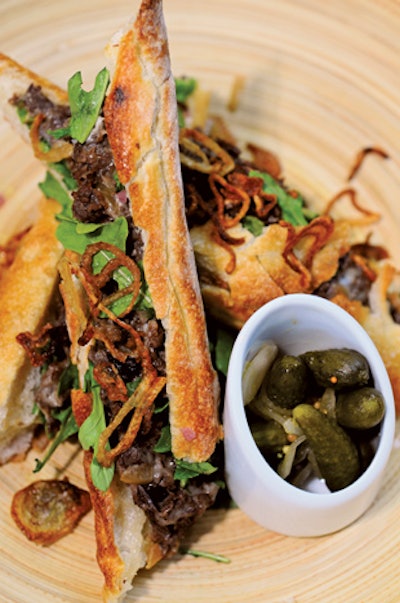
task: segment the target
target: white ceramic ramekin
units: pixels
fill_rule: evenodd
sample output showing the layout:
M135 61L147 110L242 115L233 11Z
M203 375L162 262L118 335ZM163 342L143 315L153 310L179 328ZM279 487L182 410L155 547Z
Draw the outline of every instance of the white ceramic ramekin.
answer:
M364 329L345 311L330 301L315 296L303 294L292 294L275 299L261 308L248 320L239 333L233 348L228 371L224 409L226 479L229 490L234 501L249 517L268 529L291 536L318 536L336 531L352 523L366 511L377 495L393 444L395 424L395 413L392 389L384 364L374 344ZM272 339L282 351L295 355L310 350L345 347L355 349L364 354L369 363L376 388L384 395L386 410L375 455L371 463L362 475L350 486L332 493L317 493L303 490L293 486L281 478L267 463L255 444L248 425L242 400L242 372L251 348L268 339Z

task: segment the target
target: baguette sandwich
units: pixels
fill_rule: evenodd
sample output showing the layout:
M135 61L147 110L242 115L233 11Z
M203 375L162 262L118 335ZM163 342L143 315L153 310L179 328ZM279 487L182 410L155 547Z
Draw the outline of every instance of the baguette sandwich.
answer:
M140 567L148 568L177 550L184 531L214 502L218 491L216 467L210 462L222 433L218 412L219 386L209 353L205 319L189 233L187 228L179 159L177 106L161 0L143 0L134 23L109 44L108 53L113 64L110 80L107 68L98 73L92 92L83 91L80 73L69 80L68 95L2 54L0 58L0 102L8 119L32 145L36 157L48 165L48 174L40 187L47 197L58 201L56 257L47 258L53 269L58 265L62 308L68 340L68 367L64 367L62 380L70 385L59 405L70 405L83 452L85 474L94 512L98 562L104 576L104 601L121 601ZM52 365L48 352L54 330L31 324L18 338L30 357L42 368L42 379ZM50 297L58 278L54 274L46 292ZM42 397L41 414L52 415ZM4 378L16 379L9 370ZM4 421L0 426L2 433L8 428ZM4 399L3 410L11 403ZM25 408L25 398L18 401Z
M42 200L39 206L37 219L32 227L22 236L12 261L3 274L0 286L0 360L2 369L0 373L0 464L22 457L30 447L38 419L34 412L35 392L40 381L40 367L32 367L24 348L17 342L17 336L23 331L38 332L52 316L57 295L56 289L58 278L57 264L62 254L62 246L56 237L56 222L55 215L60 207L56 202L49 200ZM38 279L39 266L41 275Z
M305 293L323 296L343 307L362 324L379 350L391 380L398 414L400 410L400 287L397 269L385 248L371 241L371 228L378 228L379 214L363 207L359 200L353 181L365 158L372 154L387 160L387 154L380 148L368 147L358 154L345 187L317 214L299 191L290 188L283 177L279 158L269 151L249 143L246 148L239 145L226 124L217 116L210 114L204 106L204 91L198 93L193 81L181 110L186 121L180 132L181 159L188 220L204 303L209 314L235 331L261 306L274 298L291 293ZM336 207L343 202L345 210Z

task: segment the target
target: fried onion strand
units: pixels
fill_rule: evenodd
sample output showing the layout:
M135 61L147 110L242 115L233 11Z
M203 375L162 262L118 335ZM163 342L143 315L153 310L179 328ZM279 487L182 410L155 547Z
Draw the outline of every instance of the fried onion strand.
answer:
M141 282L141 272L135 261L129 257L117 247L111 244L102 242L88 245L81 259L80 266L85 276L85 281L90 288L87 292L92 302L95 315L98 315L99 306L108 307L123 297L131 296L129 302L124 310L119 315L124 316L132 310L140 292ZM131 282L125 286L110 294L104 294L102 290L113 278L116 271L125 267L129 272L132 278ZM107 262L101 270L95 274L93 270L93 259L96 254L105 252L110 253L113 257L106 257Z
M347 219L348 224L362 225L369 224L377 221L381 218L380 214L367 209L361 206L358 199L357 191L352 187L347 187L338 192L328 203L325 209L324 214L329 214L335 204L339 202L342 198L348 196L353 207L357 210L364 215L364 218L354 219L355 220Z
M71 156L73 151L73 145L65 141L55 141L54 145L47 151L42 150L41 146L41 142L39 129L41 124L46 117L42 114L37 114L34 119L30 131L30 138L35 157L42 161L53 163L57 163Z
M98 442L97 459L99 463L106 467L110 466L118 456L130 447L134 441L141 424L142 419L145 412L152 404L167 382L165 378L148 374L143 377L135 391L123 405L112 420L101 434ZM122 422L132 411L134 411L129 423L128 428L119 441L114 447L108 447L109 441L112 435Z
M234 169L235 163L232 157L214 140L200 130L196 129L182 128L180 132L180 155L181 163L191 169L204 173L218 173L223 176Z

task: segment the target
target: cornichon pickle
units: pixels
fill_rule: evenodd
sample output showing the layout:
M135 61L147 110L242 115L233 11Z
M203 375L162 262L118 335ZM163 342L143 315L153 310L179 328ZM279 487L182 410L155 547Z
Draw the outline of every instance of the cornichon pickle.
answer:
M302 429L305 436L314 455L321 474L330 490L337 491L351 484L360 474L360 465L357 448L345 431L332 420L309 404L301 404L294 408L293 416Z
M277 421L260 421L251 425L251 430L254 440L261 452L267 451L274 452L278 452L288 443L286 434L284 428Z
M290 355L282 355L274 361L267 375L266 386L266 392L271 401L280 406L286 408L292 408L303 401L305 395L307 384L307 367L303 360L299 357Z
M383 418L385 410L384 400L382 394L374 388L370 387L364 387L348 392L339 394L336 403L336 418L338 423L344 427L363 430L371 428L379 424Z
M338 389L355 386L360 386L367 385L370 378L370 372L368 363L365 357L357 351L345 348L340 349L331 349L307 352L301 355L308 367L312 372L316 381L320 386Z

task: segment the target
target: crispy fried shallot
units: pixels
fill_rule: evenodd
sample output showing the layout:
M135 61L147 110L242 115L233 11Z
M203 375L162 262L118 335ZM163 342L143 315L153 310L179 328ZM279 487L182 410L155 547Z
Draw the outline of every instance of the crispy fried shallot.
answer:
M214 241L220 246L224 248L230 256L228 262L225 267L226 274L231 274L235 270L236 266L236 256L234 251L232 248L232 238L229 242L224 239L215 227L211 232L211 236ZM236 244L241 244L243 240L241 239L234 239L235 242L240 242Z
M99 362L94 368L94 377L110 401L121 405L106 427L100 435L96 457L99 463L106 467L110 466L119 455L131 446L137 434L144 416L166 384L166 379L158 374L152 363L151 355L140 334L130 323L123 320L132 308L139 294L141 285L141 276L140 269L132 259L128 258L113 245L102 243L97 243L89 246L81 257L79 265L74 265L73 270L87 296L87 302L91 310L89 319L79 339L79 343L84 346L97 341L102 343L110 356L120 363L125 363L131 357L140 365L141 372L139 384L130 396L116 365L112 362ZM122 268L128 270L127 286L110 294L103 292L114 278L115 271ZM113 311L111 304L127 295L132 296L128 306L118 317ZM94 270L93 259L98 254L105 254L106 264L99 270ZM111 446L110 440L118 432L117 444ZM122 424L131 413L128 426L121 429Z
M167 380L163 377L159 377L155 372L149 372L143 376L137 388L125 403L123 404L118 412L100 436L98 444L97 459L102 466L109 467L119 455L130 447L134 441L141 424L144 415L146 411L152 404L165 385ZM110 448L109 443L111 437L131 411L133 413L127 429L114 447Z
M209 183L216 202L216 211L218 224L225 229L230 228L237 224L248 212L250 205L250 198L247 192L231 184L219 174L211 174L209 177Z
M334 221L328 216L319 216L311 221L308 225L297 229L290 224L285 222L281 222L281 226L287 226L288 234L283 256L290 267L301 275L304 287L307 288L311 278L309 271L314 255L326 244L334 229ZM307 248L303 248L301 253L295 254L296 247L311 238L311 244ZM302 256L300 260L299 254Z
M262 172L266 172L276 179L279 179L281 176L282 170L280 162L277 156L272 152L257 145L252 143L247 143L246 147L252 156L252 162L257 170Z
M230 155L214 140L200 130L196 129L182 128L180 132L180 137L179 141L180 147L180 158L183 165L203 173L217 173L223 176L233 170L235 166L234 161Z
M372 284L376 279L376 274L372 267L369 264L367 259L361 255L353 252L351 255L353 262L360 268L362 272Z
M256 216L261 219L265 219L277 204L277 197L275 194L267 193L263 190L263 182L262 178L247 175L240 172L235 171L228 175L229 183L235 187L247 193L251 198L254 204Z
M149 350L143 343L139 333L131 326L109 313L109 317L128 334L128 341L132 346L131 354L126 342L122 349L118 347L107 337L107 332L98 327L93 334L94 338L101 339L113 356L125 362L129 355L131 355L141 362L142 372L141 381L129 399L124 392L119 401L123 403L120 409L100 436L97 455L98 462L105 466L110 466L116 457L131 446L139 429L143 417L165 385L167 379L159 376L152 364ZM133 413L128 427L124 433L120 435L119 442L113 448L109 448L109 440L112 435L131 412Z
M378 261L389 258L389 254L387 250L382 246L370 243L371 233L366 236L365 242L353 244L351 248L352 253L358 254L367 259Z
M335 204L339 202L344 197L349 197L350 201L354 208L362 214L362 217L354 219L347 218L348 224L359 225L365 225L376 222L381 218L380 214L362 207L358 200L357 191L352 187L347 187L338 192L328 203L324 211L324 214L329 214Z
M81 270L85 277L84 281L87 294L92 305L92 310L94 315L98 315L100 306L108 308L114 303L122 298L129 296L130 300L126 307L120 315L123 316L129 313L132 309L136 301L140 291L141 283L141 275L140 270L136 263L117 247L111 244L99 242L87 246L80 263ZM103 292L107 284L114 280L116 271L120 271L122 278L123 276L122 268L128 269L130 277L125 278L126 282L125 287L118 288L118 290L108 294ZM98 272L94 272L93 259L98 254L103 255L106 263Z
M73 145L65 141L58 140L54 142L54 145L48 150L44 151L41 146L42 144L40 137L40 133L39 129L42 122L46 117L42 114L38 114L34 119L30 131L30 139L35 156L37 159L51 163L57 163L71 156L73 151Z
M360 150L357 154L352 167L347 178L348 181L352 180L361 168L363 163L366 156L371 154L375 154L384 159L388 159L389 157L388 153L381 148L376 146L370 146L372 147L367 147Z
M125 384L114 365L108 362L100 362L94 366L93 373L96 381L106 393L108 400L117 402L120 401L125 402L128 398L128 392Z
M29 332L23 332L17 335L16 339L20 345L24 348L28 355L32 366L42 366L52 358L53 352L52 341L53 343L54 338L51 333L54 327L51 323L46 323L36 335Z
M42 480L34 482L14 494L11 507L11 514L17 526L29 540L43 546L49 546L61 538L72 532L79 522L88 512L91 508L90 494L65 480L53 480Z
M277 195L263 192L263 182L261 178L247 175L238 171L234 171L225 177L216 173L209 174L208 181L212 195L211 199L206 201L193 185L189 184L187 188L190 207L189 212L194 213L200 207L206 216L210 218L214 226L212 237L215 242L221 246L229 253L230 257L225 270L229 274L234 271L236 264L236 257L232 246L237 246L244 243L244 237L232 237L227 230L238 224L248 214L251 207L258 218L265 219L277 204Z

